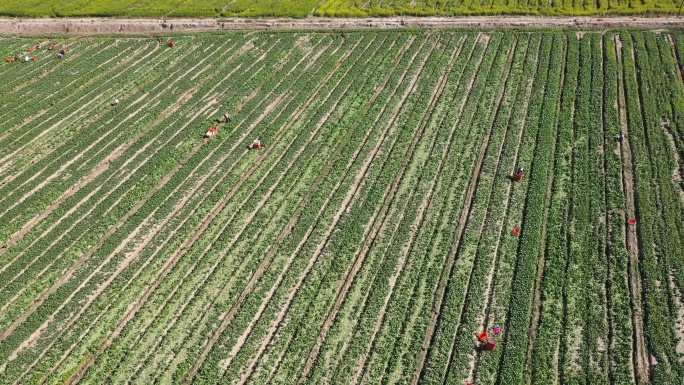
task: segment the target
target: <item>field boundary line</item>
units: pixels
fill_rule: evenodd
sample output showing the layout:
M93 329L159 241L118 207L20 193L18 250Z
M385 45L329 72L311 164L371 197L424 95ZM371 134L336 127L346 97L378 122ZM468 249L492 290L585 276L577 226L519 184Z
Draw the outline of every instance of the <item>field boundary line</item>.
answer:
M644 27L655 28L680 27L684 26L684 21L675 16L655 17L633 16L465 16L443 17L438 16L420 17L406 16L382 18L376 17L348 18L307 17L302 19L286 18L148 18L50 18L32 19L28 18L0 19L0 33L20 35L65 34L81 36L86 35L111 34L150 34L186 32L226 31L309 30L399 29L408 28L428 28L433 29L456 28L520 28L529 27L552 28L595 28Z

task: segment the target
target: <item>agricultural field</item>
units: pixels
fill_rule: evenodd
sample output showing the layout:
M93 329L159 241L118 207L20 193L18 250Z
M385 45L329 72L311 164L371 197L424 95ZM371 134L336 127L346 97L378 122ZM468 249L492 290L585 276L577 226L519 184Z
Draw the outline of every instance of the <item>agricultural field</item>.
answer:
M416 30L347 32L248 32L173 36L176 47L145 36L72 37L53 41L68 54L57 60L47 38L1 37L0 52L11 58L40 43L35 61L0 64L0 337L0 384L374 383L393 384L678 384L684 376L684 103L684 31ZM477 334L498 329L496 349L490 352L478 344ZM211 125L219 128L213 139L202 138ZM511 177L520 166L526 170L520 182ZM247 149L257 137L265 147Z
M637 1L621 0L480 0L476 1L412 0L211 0L8 0L0 0L0 15L6 16L39 18L52 17L165 17L198 17L205 18L228 17L287 17L294 18L317 17L340 17L344 18L402 16L452 16L475 15L563 15L567 16L594 15L602 16L617 15L649 15L678 14L681 2L677 0L641 0Z

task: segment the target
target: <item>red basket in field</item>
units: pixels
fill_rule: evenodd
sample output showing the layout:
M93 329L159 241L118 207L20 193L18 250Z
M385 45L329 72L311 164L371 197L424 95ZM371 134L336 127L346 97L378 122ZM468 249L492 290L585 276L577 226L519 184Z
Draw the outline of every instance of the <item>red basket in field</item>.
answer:
M519 235L521 231L520 228L514 228L512 232L515 235Z
M628 224L633 225L637 224L637 220L633 218L629 218L631 219L628 219Z

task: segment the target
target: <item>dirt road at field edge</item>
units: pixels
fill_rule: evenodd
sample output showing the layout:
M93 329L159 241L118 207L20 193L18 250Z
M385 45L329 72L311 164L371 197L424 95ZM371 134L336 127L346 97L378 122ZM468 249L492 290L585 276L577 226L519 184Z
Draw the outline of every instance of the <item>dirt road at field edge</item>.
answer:
M407 17L346 19L342 18L322 18L312 17L300 19L276 18L215 18L200 19L184 18L164 19L82 18L25 19L19 18L0 18L0 34L63 34L84 35L117 33L132 34L244 30L346 29L385 28L497 28L541 27L604 28L631 27L663 28L684 26L684 19L671 16L660 17L563 17L511 16L473 16L471 17Z

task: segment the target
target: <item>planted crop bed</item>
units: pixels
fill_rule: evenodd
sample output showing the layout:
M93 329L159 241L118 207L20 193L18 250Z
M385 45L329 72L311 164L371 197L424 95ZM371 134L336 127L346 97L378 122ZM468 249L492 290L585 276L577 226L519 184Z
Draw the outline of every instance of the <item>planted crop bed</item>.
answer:
M203 383L280 383L573 384L678 383L684 376L684 59L684 33L677 31L561 31L555 32L446 30L324 33L306 32L201 34L175 36L176 47L146 37L67 39L57 42L69 52L60 60L44 48L31 53L38 60L0 65L0 287L0 384ZM0 51L10 58L48 40L5 37ZM486 330L497 342L489 352L476 336ZM202 138L211 125L219 128L213 139ZM519 167L526 169L520 182L512 177ZM247 149L257 137L265 147Z

